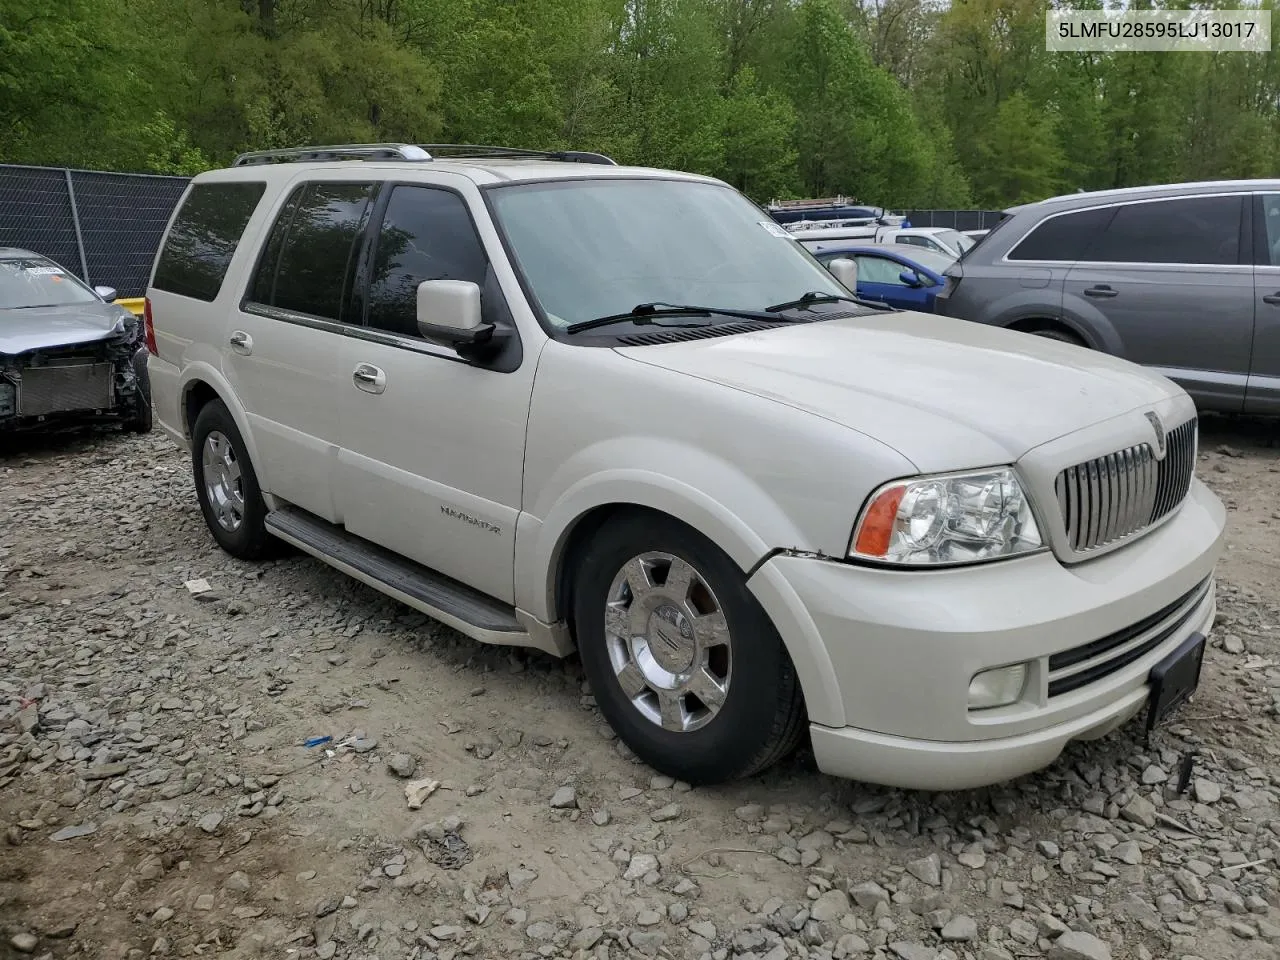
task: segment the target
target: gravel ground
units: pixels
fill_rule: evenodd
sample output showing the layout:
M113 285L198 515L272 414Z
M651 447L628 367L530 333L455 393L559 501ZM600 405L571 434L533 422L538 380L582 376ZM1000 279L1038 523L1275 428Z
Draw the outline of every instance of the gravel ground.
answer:
M252 566L225 557L204 531L184 457L163 438L87 432L0 447L0 957L138 958L160 956L398 958L815 958L1127 960L1253 960L1280 956L1280 744L1280 612L1277 602L1280 471L1274 423L1206 419L1200 473L1231 506L1230 548L1221 570L1219 618L1201 692L1147 746L1134 726L1096 743L1074 745L1052 769L992 790L930 795L873 788L820 776L804 754L763 776L721 788L692 790L640 766L602 723L576 662L475 644L301 555ZM1176 792L1180 759L1198 752L1189 790Z

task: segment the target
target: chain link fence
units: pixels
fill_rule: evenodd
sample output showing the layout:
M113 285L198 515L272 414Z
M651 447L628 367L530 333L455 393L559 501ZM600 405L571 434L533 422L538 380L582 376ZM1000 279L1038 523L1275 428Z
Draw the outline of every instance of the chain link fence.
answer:
M166 224L189 179L182 177L127 174L0 164L0 247L21 247L48 257L90 284L116 287L119 297L141 297L145 292L152 263Z
M913 227L943 227L962 231L968 230L991 229L1006 215L1000 211L978 210L902 210L895 213L906 217Z

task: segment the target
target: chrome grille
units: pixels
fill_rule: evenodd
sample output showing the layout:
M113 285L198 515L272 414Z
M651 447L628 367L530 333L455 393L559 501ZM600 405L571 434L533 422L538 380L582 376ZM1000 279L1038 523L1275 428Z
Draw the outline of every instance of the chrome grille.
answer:
M111 363L81 363L30 367L22 369L18 392L18 411L20 416L38 416L57 412L105 409L111 408L113 396L113 369Z
M1169 432L1164 460L1157 460L1149 444L1143 443L1066 468L1056 477L1055 488L1069 547L1077 553L1083 553L1132 536L1169 514L1187 495L1194 470L1198 421L1194 417Z

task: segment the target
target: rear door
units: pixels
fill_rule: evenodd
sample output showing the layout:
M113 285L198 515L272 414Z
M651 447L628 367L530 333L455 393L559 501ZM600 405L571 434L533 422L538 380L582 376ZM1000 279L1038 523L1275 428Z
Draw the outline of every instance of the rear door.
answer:
M1254 308L1247 194L1221 194L1132 201L1114 206L1110 218L1066 277L1062 307L1102 332L1105 347L1110 352L1155 369L1180 383L1202 406L1231 411L1242 409L1253 339Z
M1254 196L1254 339L1245 402L1245 412L1264 414L1280 414L1280 193L1267 193Z
M342 522L333 492L338 450L340 340L350 312L349 302L359 241L369 216L374 184L369 179L302 182L289 191L278 211L225 345L224 370L245 408L259 454L258 473L265 490L330 521Z

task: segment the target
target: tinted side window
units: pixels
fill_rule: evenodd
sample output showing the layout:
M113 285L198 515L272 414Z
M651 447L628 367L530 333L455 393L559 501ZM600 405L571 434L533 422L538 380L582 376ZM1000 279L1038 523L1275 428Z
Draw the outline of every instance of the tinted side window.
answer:
M309 183L298 201L284 235L275 276L273 297L267 302L272 305L326 319L341 320L343 297L357 243L366 219L372 183Z
M1106 224L1114 214L1114 208L1102 208L1054 216L1047 219L1032 230L1030 234L1014 247L1007 256L1009 260L1030 261L1050 261L1071 262L1081 259L1098 230Z
M1083 259L1104 262L1135 262L1185 264L1237 264L1239 255L1242 196L1179 199L1134 203L1119 207L1107 228L1096 238Z
M158 260L152 285L159 289L205 301L216 299L229 265L246 226L265 190L265 182L236 182L232 183L202 183L192 187L175 219Z
M1255 234L1255 263L1262 265L1280 266L1280 194L1265 194L1260 196L1259 212L1255 214L1255 223L1260 219L1260 229Z
M417 286L421 281L439 279L464 280L484 286L488 264L482 245L463 200L455 194L444 190L417 186L396 186L390 195L377 240L369 286L367 323L371 327L410 337L417 337Z
M308 190L309 186L305 184L295 188L279 214L263 247L248 294L248 299L265 304L273 304L275 284L284 238L297 210L303 194Z

